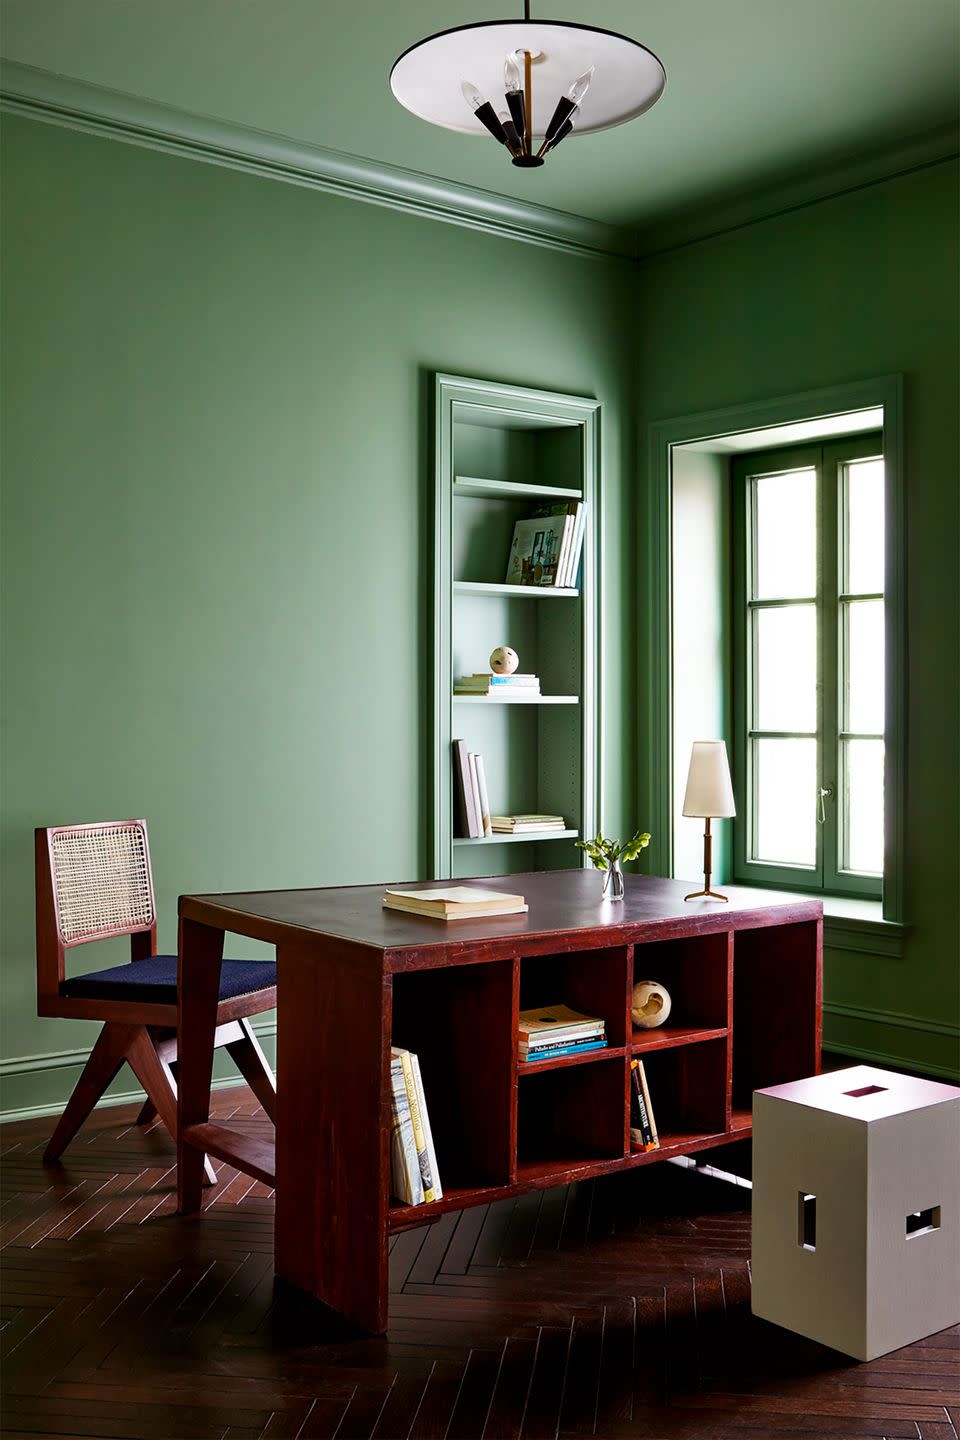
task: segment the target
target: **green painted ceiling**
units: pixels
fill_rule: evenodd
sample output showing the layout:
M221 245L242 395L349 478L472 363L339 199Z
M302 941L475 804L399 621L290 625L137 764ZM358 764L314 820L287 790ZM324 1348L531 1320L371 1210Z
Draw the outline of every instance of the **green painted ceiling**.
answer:
M956 0L580 0L533 1L534 17L584 21L629 33L660 55L667 72L667 91L651 113L611 132L573 138L540 171L517 172L493 140L461 136L428 126L403 110L391 96L386 79L393 60L408 45L439 28L520 13L520 4L473 0L156 0L3 0L3 51L5 58L294 138L611 222L640 224L711 204L908 142L957 120L960 10Z

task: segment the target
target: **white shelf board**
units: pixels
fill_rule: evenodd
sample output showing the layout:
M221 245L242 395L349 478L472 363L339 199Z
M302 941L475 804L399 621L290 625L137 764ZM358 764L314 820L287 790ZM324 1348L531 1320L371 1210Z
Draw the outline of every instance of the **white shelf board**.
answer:
M470 498L493 499L501 498L540 499L546 502L582 499L582 490L525 483L456 476L453 483L453 495Z
M466 594L536 598L578 598L579 589L544 586L527 586L512 584L456 581L453 586L455 593Z
M558 829L554 828L537 831L530 831L519 833L495 833L489 837L475 838L454 837L453 842L455 846L465 845L478 846L511 843L566 839L577 839L580 833L574 829Z
M473 695L456 695L452 696L455 703L467 703L475 705L496 706L518 708L522 706L543 705L574 705L579 704L579 696L557 695L538 695L528 698L501 699L495 696Z

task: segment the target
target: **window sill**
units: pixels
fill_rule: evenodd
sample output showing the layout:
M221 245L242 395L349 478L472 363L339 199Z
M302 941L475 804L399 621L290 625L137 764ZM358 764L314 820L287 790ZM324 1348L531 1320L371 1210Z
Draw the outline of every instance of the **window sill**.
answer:
M825 948L899 958L903 955L903 943L908 928L904 924L883 918L881 901L862 900L832 896L823 896Z

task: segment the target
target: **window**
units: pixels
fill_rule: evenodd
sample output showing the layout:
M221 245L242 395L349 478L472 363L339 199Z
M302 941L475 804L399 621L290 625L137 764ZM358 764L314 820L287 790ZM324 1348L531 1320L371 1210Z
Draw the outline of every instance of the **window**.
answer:
M738 816L734 826L735 874L740 881L880 898L884 863L883 803L885 660L884 549L884 469L881 435L871 434L814 446L742 456L733 463L734 569L734 742Z

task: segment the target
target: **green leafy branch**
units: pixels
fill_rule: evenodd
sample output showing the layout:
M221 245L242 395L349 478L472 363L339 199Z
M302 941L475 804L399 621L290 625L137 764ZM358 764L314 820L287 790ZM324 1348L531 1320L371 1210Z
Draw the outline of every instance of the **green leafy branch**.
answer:
M575 842L576 846L588 856L595 868L602 870L608 869L618 861L627 862L635 860L641 851L648 846L652 838L650 833L638 830L632 838L625 842L603 837L600 831L593 840Z

